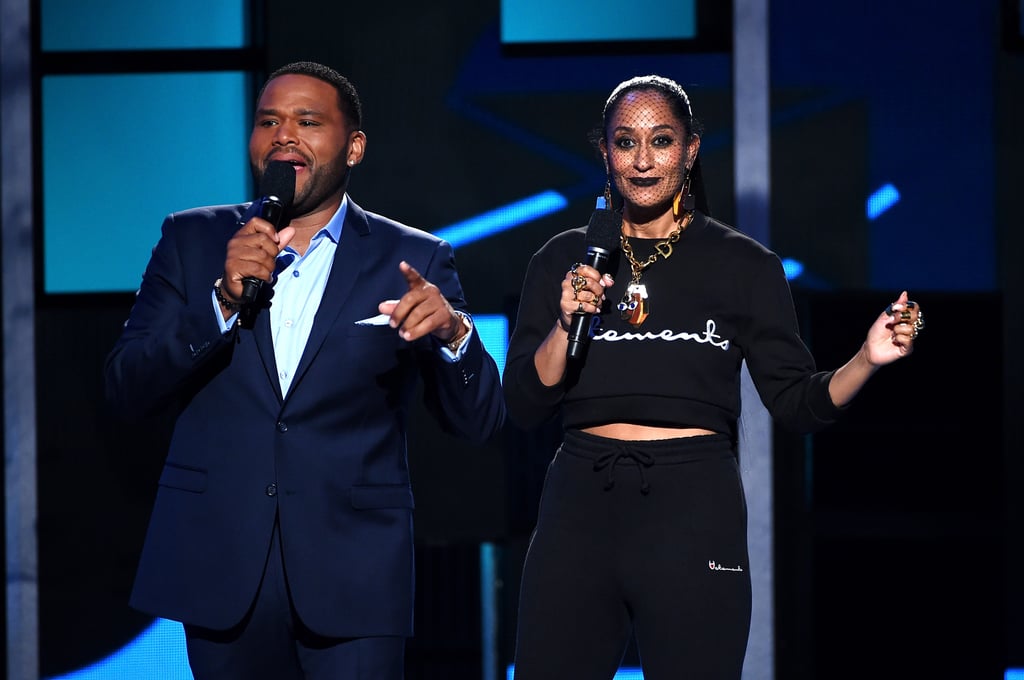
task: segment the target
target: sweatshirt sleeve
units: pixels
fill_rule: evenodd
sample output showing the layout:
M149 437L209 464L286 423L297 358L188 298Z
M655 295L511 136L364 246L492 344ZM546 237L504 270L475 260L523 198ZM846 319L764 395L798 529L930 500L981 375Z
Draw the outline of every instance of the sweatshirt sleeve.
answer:
M541 382L534 361L535 352L556 322L559 312L559 286L564 271L552 271L550 249L547 245L532 257L523 284L516 324L509 342L503 376L503 385L509 419L521 428L530 429L538 427L557 414L566 391L563 382L549 387Z
M816 432L835 422L843 411L831 402L828 387L833 371L818 371L812 355L799 334L798 321L790 289L780 259L773 253L769 253L758 265L750 289L750 324L745 342L745 358L753 381L762 401L775 420L785 428L798 433Z

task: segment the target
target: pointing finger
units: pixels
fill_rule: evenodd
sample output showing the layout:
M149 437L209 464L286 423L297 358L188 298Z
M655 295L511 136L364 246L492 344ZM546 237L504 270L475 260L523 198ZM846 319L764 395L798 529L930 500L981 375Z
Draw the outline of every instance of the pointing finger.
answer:
M405 261L401 261L399 266L409 285L410 290L422 286L425 282L425 281L419 272Z

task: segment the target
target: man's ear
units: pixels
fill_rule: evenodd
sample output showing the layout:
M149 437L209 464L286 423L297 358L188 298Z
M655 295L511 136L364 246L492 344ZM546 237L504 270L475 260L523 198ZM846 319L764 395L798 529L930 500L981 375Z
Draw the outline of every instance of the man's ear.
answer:
M365 133L360 130L353 130L349 136L349 145L347 163L351 167L361 162L365 152L367 140Z

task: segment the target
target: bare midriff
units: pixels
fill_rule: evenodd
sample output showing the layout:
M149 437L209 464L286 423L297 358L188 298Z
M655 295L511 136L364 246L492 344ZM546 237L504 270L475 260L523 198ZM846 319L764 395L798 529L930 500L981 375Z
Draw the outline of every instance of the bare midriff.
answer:
M629 423L611 423L581 429L583 432L607 438L622 440L641 441L657 440L718 434L713 431L701 428L677 428L655 427Z

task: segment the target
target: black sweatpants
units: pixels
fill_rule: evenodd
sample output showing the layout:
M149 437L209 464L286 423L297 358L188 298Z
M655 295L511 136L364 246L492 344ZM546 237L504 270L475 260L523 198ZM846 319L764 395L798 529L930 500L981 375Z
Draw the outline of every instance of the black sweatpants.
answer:
M619 441L570 430L548 469L535 530L524 565L519 603L515 680L607 680L613 677L634 631L645 680L739 680L750 626L751 591L746 536L746 507L734 446L727 434L654 441Z

